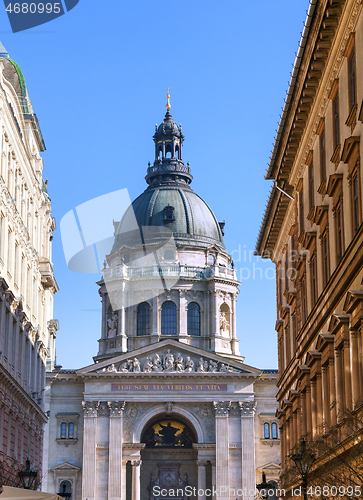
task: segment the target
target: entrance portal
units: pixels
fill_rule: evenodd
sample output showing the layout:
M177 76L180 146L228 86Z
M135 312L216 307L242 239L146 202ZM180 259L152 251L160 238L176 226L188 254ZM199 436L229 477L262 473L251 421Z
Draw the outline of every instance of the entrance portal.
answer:
M161 416L148 423L143 432L141 442L145 443L145 447L141 452L142 463L140 480L141 484L141 500L167 499L182 500L195 497L185 495L186 486L198 488L197 450L192 445L197 442L196 434L191 425L178 417ZM166 490L171 494L167 496L156 495L161 489Z

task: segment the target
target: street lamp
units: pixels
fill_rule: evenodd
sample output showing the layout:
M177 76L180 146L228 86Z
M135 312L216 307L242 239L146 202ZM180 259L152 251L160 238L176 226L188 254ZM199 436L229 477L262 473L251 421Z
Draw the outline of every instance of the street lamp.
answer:
M316 459L315 454L309 452L306 448L306 443L304 438L302 438L300 444L300 451L291 457L295 464L296 468L297 468L302 480L302 484L304 496L304 500L307 500L307 479L312 466Z
M38 471L37 471L30 467L30 462L29 458L27 458L26 463L26 468L18 472L18 476L21 482L22 488L30 490L34 489L36 479L38 475Z

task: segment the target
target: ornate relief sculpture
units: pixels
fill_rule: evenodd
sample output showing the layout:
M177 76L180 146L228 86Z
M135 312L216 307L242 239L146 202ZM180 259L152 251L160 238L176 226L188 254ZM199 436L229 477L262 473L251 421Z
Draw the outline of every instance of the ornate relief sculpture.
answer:
M176 358L169 348L161 359L160 355L157 352L154 357L150 356L147 357L142 370L140 360L135 357L131 359L123 361L117 368L114 363L97 371L97 373L151 373L155 372L186 373L238 373L239 371L222 362L211 360L207 360L201 357L197 364L197 368L195 371L195 363L189 355L185 360L181 353L177 353Z
M186 368L185 370L187 373L194 372L194 361L188 356L186 360Z
M174 357L170 350L171 349L168 349L164 357L163 366L165 371L174 371Z

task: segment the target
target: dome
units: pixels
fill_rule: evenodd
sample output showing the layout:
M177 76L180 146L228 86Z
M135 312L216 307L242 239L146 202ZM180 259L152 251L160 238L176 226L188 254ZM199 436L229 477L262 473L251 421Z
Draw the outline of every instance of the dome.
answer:
M125 240L125 232L131 220L133 210L139 227L165 227L172 231L177 246L190 246L207 248L212 245L217 245L221 250L225 251L222 232L219 224L212 211L205 201L201 198L188 186L159 186L155 188L149 188L136 199L125 214L117 229L113 252L123 244L133 244Z
M170 115L170 119L165 119L159 126L157 130L158 133L166 133L176 134L180 132L179 128Z

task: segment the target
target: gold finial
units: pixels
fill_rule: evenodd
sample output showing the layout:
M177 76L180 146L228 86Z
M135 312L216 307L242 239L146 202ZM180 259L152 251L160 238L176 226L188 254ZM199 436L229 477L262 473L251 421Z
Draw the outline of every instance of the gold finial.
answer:
M168 91L167 96L167 103L166 107L167 111L169 111L171 107L169 99L170 99L170 92L169 94L170 89L168 86L167 93Z

